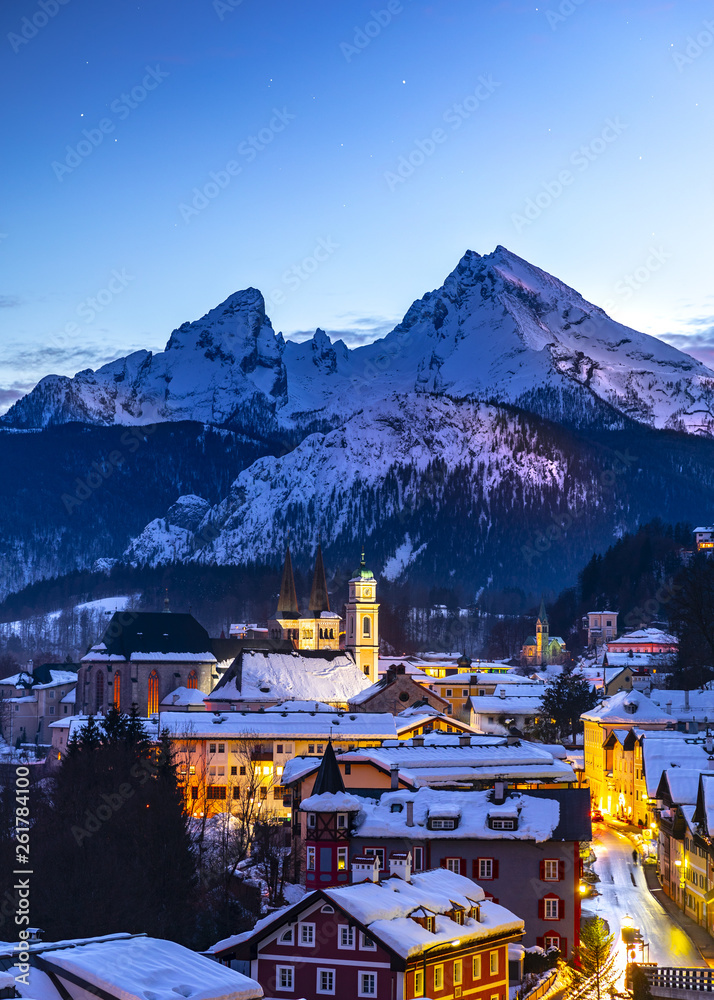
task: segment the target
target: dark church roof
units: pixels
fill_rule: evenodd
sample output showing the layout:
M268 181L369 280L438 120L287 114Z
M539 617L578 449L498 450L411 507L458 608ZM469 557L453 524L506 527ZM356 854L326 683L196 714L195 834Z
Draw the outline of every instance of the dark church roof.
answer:
M327 793L345 792L345 787L341 772L337 763L332 743L328 742L320 764L312 791L312 796Z
M299 612L289 546L286 549L286 554L276 615L277 618L299 618Z
M106 655L128 658L137 653L174 653L206 654L207 659L211 658L211 640L205 628L189 613L117 612L113 615L101 640L106 648Z

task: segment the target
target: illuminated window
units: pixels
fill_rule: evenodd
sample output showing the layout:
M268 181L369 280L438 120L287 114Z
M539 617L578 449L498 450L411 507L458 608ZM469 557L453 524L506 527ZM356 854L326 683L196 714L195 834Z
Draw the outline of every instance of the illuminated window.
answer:
M460 985L462 982L462 978L463 974L462 969L462 961L457 959L454 963L453 978L453 983L456 985Z
M113 704L117 711L121 710L120 697L121 676L119 671L115 671L113 679Z
M472 959L472 978L476 981L480 979L482 975L481 959L481 955L475 955Z
M192 689L194 690L198 688L198 680L196 671L192 670L188 676L186 685L188 689Z
M414 993L415 997L422 997L424 993L424 979L422 970L416 970L414 976Z
M490 975L497 975L499 970L499 960L498 951L490 951Z
M348 851L347 847L339 847L337 853L337 866L338 870L345 871L347 867L347 863Z
M158 712L159 702L159 678L156 670L152 670L148 678L147 714L150 716Z
M307 870L310 871L315 871L315 866L316 848L313 846L308 846L306 850Z
M439 965L434 967L434 990L439 991L443 990L443 986L444 978L443 974L444 970L443 965Z
M95 710L97 714L102 713L104 706L104 675L102 671L98 671L96 676L95 685Z

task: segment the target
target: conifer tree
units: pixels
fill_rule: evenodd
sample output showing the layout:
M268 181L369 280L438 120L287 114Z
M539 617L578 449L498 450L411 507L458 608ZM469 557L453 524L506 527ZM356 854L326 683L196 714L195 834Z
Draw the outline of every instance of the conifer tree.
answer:
M597 916L582 924L579 946L575 950L575 963L568 969L570 981L567 993L569 1000L604 1000L614 993L619 974L617 967L617 954L614 946L616 937L610 932L607 924L601 917Z
M575 672L573 664L566 664L555 680L547 686L541 702L541 715L546 722L552 719L552 725L561 738L581 732L583 727L580 718L581 714L594 707L598 699L596 692L582 675Z

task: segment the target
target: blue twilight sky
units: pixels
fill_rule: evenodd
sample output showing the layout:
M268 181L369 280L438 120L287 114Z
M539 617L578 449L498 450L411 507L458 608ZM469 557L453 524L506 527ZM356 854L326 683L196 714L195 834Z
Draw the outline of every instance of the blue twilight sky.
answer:
M262 289L275 329L297 337L320 326L358 344L393 326L415 298L440 284L467 248L486 254L500 243L566 281L621 321L664 338L714 364L714 295L710 241L714 208L714 5L707 1L544 0L542 4L484 0L330 0L151 0L140 4L106 0L5 0L0 12L3 195L0 213L0 406L5 406L48 372L73 374L139 348L162 349L172 329L203 314L235 290L252 285Z

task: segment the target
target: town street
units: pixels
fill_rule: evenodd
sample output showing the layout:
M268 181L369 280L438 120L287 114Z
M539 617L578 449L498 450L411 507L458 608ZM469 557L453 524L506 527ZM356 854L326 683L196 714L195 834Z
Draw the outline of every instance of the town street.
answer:
M593 828L593 848L597 858L594 868L601 880L595 887L602 895L583 900L583 908L604 918L620 943L620 950L624 961L624 948L621 944L621 929L624 916L629 914L635 926L640 928L644 940L650 944L649 960L664 966L693 967L708 967L688 936L670 918L646 887L642 866L632 861L632 843L622 834L599 823Z

